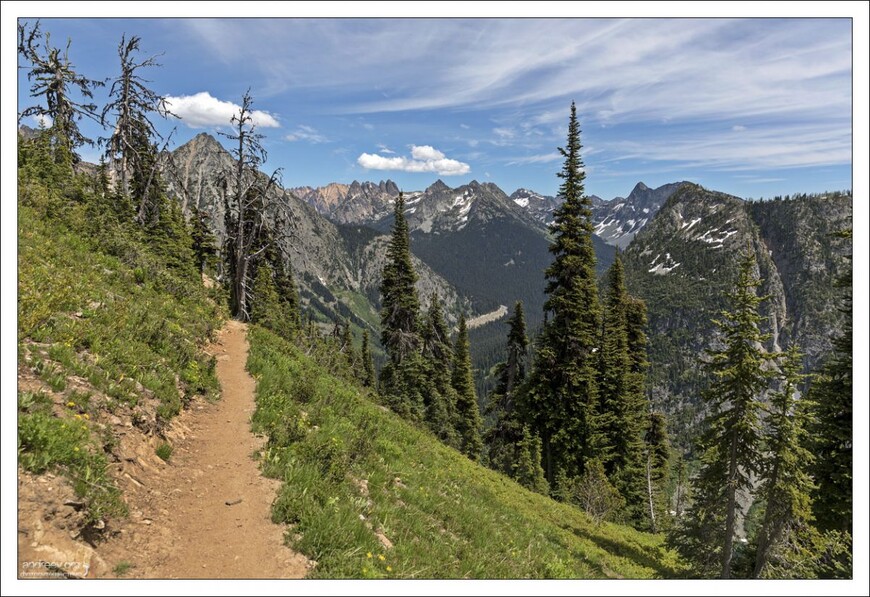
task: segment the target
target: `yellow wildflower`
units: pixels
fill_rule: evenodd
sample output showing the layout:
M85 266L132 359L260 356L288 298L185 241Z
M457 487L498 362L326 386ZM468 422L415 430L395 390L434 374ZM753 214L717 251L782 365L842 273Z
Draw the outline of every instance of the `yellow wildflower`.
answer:
M83 415L84 419L89 420L89 414L86 413Z
M392 567L388 565L387 567L386 565L386 569L389 573L390 572L392 571Z
M71 408L75 407L77 405L72 401L68 401L67 406Z
M383 554L379 554L378 557L378 558L380 561L384 561L385 560L385 556Z
M75 446L77 447L74 447L73 451L76 452L80 451L79 450L79 447Z
M82 418L80 414L76 414L75 413L74 418L80 420Z
M371 552L367 552L366 556L367 558L371 558L373 557Z

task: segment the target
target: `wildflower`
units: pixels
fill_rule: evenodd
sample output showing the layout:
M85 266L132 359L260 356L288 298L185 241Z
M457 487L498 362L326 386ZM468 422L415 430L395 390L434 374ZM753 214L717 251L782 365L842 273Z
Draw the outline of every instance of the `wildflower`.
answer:
M67 406L70 408L72 408L76 406L76 404L72 401L68 401Z
M77 446L73 448L74 453L79 451L79 447Z
M75 419L80 420L82 418L80 414L75 414L74 417Z
M392 571L392 567L388 565L387 567L386 565L386 570L387 572L391 572Z
M366 556L367 558L371 558L373 557L371 552L367 552Z
M378 557L378 558L380 561L384 561L385 560L385 556L383 554L379 554Z
M89 414L86 413L83 415L84 419L89 420Z

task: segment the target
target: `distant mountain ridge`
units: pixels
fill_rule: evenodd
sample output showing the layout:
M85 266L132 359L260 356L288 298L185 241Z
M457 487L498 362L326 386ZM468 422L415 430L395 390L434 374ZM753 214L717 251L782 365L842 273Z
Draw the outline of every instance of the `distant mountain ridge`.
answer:
M339 224L361 224L379 227L377 223L389 217L400 188L392 180L377 183L355 181L349 185L334 182L319 188L301 187L290 190L316 209L320 213ZM666 199L678 189L682 182L671 183L652 189L639 181L627 198L619 197L606 201L595 195L590 196L596 236L608 244L624 250L636 235L654 216ZM466 215L462 210L469 207L473 199L454 197L452 201L444 195L452 190L443 181L438 180L423 191L406 191L406 202L409 206L409 214L424 231L461 225L460 219ZM526 188L518 189L508 196L496 184L473 181L457 188L464 190L485 189L491 200L502 202L507 199L516 212L525 214L527 223L547 227L553 220L555 210L562 203L558 197L541 194ZM444 213L456 209L458 216L449 224L449 213L439 217L433 210Z
M359 236L325 218L313 207L290 192L278 188L272 195L274 210L266 216L274 221L276 208L280 210L287 225L277 230L277 240L285 249L298 284L303 303L325 321L349 317L359 326L378 332L379 287L382 271L383 248L388 237L374 231ZM232 166L233 158L213 136L201 132L190 141L163 156L162 165L168 193L178 200L186 216L196 211L203 212L220 244L225 239L223 193L217 182L218 173ZM419 275L417 287L425 305L432 293L437 293L446 305L449 320L456 321L460 311L474 314L468 299L457 294L452 285L415 256L415 266Z

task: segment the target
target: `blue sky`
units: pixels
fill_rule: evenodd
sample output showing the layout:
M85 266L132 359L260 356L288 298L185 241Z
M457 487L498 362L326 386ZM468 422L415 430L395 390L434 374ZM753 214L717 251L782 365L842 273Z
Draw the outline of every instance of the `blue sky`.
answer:
M70 57L81 73L97 79L117 74L116 48L123 33L142 37L143 56L160 53L163 66L146 73L156 91L170 97L180 121L160 125L165 132L176 126L175 147L202 131L213 133L221 127L250 86L269 154L268 168L283 167L285 187L392 178L406 190L423 189L439 177L452 187L474 180L495 182L509 194L520 186L555 195L561 162L556 148L564 142L570 103L576 101L581 124L588 193L608 198L627 194L638 180L652 187L683 179L745 197L852 188L852 31L849 19L339 19L42 19L56 45L71 37ZM19 74L19 109L30 104L26 79ZM97 150L83 150L84 158L96 160Z

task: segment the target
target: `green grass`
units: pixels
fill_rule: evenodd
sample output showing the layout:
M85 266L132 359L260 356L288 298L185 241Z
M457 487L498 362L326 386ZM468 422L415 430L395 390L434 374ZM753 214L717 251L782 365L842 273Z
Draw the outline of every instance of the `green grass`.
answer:
M195 394L216 397L220 389L214 372L215 362L201 350L220 322L220 311L194 274L184 275L167 267L140 234L102 228L89 220L88 196L59 190L25 177L21 179L18 212L18 361L44 383L45 391L18 393L18 454L20 467L35 473L54 471L65 475L84 502L91 520L125 514L123 501L107 470L107 454L118 444L110 429L98 423L109 411L130 414L134 407L156 409L158 429Z
M155 451L156 455L164 461L167 462L169 461L173 452L173 448L168 442L163 442L157 447Z
M116 577L121 577L126 575L135 565L127 561L122 561L115 565L113 569L113 572Z
M248 367L257 380L257 406L252 427L269 438L262 454L264 473L284 481L273 507L273 521L292 525L287 537L293 547L318 562L309 576L328 578L652 578L681 576L683 570L676 555L664 547L662 537L607 523L597 525L580 510L528 491L512 481L473 462L379 406L357 388L328 374L291 344L260 328L252 328ZM380 533L394 545L390 550L384 547L375 534Z

